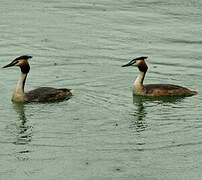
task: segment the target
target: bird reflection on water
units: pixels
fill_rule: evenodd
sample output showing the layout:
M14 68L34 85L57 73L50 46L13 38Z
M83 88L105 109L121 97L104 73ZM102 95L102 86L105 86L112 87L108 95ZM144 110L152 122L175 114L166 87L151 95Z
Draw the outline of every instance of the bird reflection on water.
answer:
M132 114L134 118L131 122L130 128L136 131L137 132L145 131L148 126L147 122L146 121L146 117L147 113L146 108L148 107L145 107L145 103L165 104L172 103L170 104L175 104L180 102L186 97L179 97L181 96L175 97L151 97L143 96L133 95L133 103L137 108L137 110L133 113Z
M19 103L15 104L14 102L13 107L14 111L15 110L18 115L18 120L15 125L16 127L16 141L15 139L14 144L21 144L19 145L27 144L31 141L32 137L32 126L28 125L27 123L27 119L25 113L25 107L23 103Z
M135 97L135 100L133 96L133 101L135 105L136 107L137 105L137 109L133 114L132 112L132 116L135 118L131 121L130 128L132 129L136 131L136 132L140 132L145 130L147 128L147 124L145 120L146 114L147 114L141 98L136 99Z

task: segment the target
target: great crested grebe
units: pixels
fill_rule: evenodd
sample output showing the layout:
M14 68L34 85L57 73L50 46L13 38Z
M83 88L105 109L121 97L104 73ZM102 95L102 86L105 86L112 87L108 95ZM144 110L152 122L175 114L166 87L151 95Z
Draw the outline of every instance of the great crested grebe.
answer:
M10 67L13 66L19 66L21 70L21 75L18 81L14 92L12 97L12 101L15 102L49 102L60 101L68 99L72 96L72 92L71 94L70 89L63 88L59 89L50 87L40 87L36 89L30 91L26 93L24 91L25 82L30 69L28 59L32 58L32 56L24 55L19 57L18 57L15 59L9 64L3 67L4 68Z
M147 71L148 67L145 61L146 58L147 60L147 57L139 57L132 60L128 63L122 66L122 67L133 66L137 66L140 72L140 73L134 82L133 87L133 94L135 95L150 96L154 97L167 96L191 96L197 94L197 92L195 91L193 91L181 86L169 84L150 84L144 85L143 83L145 75Z

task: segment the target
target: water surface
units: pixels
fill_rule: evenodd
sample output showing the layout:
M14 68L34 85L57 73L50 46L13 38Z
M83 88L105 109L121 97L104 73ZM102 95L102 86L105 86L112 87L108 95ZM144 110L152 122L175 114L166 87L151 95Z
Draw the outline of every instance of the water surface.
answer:
M150 180L163 179L200 179L202 175L202 137L201 86L202 30L201 18L202 14L202 4L198 1L147 1L95 1L91 0L81 1L19 1L2 1L0 8L0 42L1 66L5 65L18 55L29 54L34 57L30 61L31 69L26 86L26 90L30 90L39 86L67 87L73 89L74 95L72 99L60 103L15 105L10 101L12 92L20 72L18 68L0 69L0 138L0 179L26 179L113 180L146 179ZM136 68L121 68L121 66L133 58L141 55L148 56L149 71L145 79L145 83L171 83L185 86L198 91L198 95L191 97L166 101L137 99L133 102L131 85L138 73Z

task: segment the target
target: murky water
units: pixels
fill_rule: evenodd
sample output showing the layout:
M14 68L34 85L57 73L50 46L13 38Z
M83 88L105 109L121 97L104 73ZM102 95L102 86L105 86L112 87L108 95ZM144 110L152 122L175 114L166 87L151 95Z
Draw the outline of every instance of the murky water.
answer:
M202 26L201 22L202 12L202 2L183 0L177 2L173 0L169 1L109 1L104 0L98 1L93 0L79 1L20 1L14 0L12 1L1 1L0 12L0 42L1 66L5 65L17 56L25 54L33 55L34 59L30 60L31 69L26 86L27 90L42 86L66 87L73 89L74 96L71 100L59 103L15 105L10 102L12 92L20 72L18 68L0 69L0 76L0 179L39 179L98 180L139 179L143 180L182 179L202 179L202 110L201 97L202 86L201 82L202 54ZM198 95L189 98L169 100L152 100L136 99L133 104L131 85L138 72L133 68L121 68L121 65L140 55L148 56L149 71L146 77L145 81L149 83L172 83L186 86L198 91Z

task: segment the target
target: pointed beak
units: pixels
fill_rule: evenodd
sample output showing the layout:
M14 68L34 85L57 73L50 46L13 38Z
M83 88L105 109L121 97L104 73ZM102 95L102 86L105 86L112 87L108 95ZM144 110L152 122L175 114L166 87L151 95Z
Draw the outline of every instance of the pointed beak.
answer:
M124 67L125 67L134 65L135 61L136 60L133 60L128 63L124 65L121 66Z
M15 66L15 64L18 62L13 61L7 65L2 67L3 68L5 68Z

